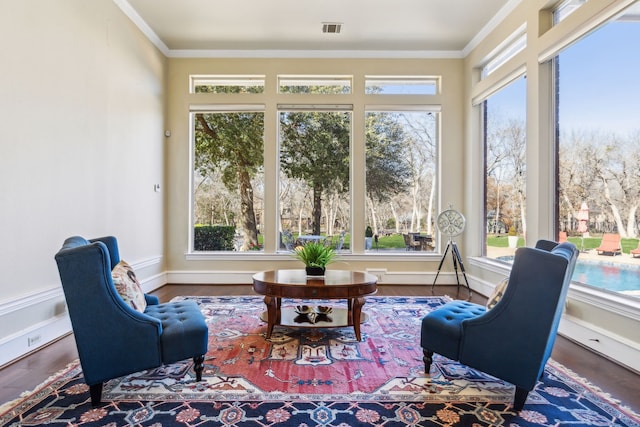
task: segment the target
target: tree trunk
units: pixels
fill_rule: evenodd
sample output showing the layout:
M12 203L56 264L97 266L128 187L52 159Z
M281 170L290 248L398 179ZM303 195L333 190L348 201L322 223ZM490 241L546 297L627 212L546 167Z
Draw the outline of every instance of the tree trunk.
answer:
M399 218L394 206L393 202L389 202L390 206L395 225L395 231L398 235L400 232L400 223Z
M313 219L312 230L312 234L316 235L320 235L320 230L322 207L321 199L322 195L322 188L318 185L314 185L313 190L313 209L312 213Z
M638 208L638 204L630 206L627 218L627 238L633 238L637 237L636 217L636 213Z
M372 229L375 235L378 231L378 224L377 219L376 212L373 201L370 197L367 197L366 200L369 206L372 224Z
M304 211L303 206L301 206L299 210L298 217L298 235L299 237L302 233L303 212Z
M522 232L523 236L525 239L525 246L526 244L526 231L527 227L526 218L526 213L525 198L523 193L518 191L520 207L520 211L522 227Z
M500 184L499 186L497 179L496 181L496 198L495 205L496 203L494 222L494 233L498 235L498 224L500 221Z
M433 236L434 236L432 222L433 224L432 216L433 208L435 197L435 181L433 178L431 181L431 187L429 195L426 226L427 227L426 232L427 234Z
M568 231L572 229L571 224L571 209L568 209L567 212L566 222L565 227L565 231ZM568 197L566 193L563 193L563 199L564 199L567 206L572 207L571 202ZM561 230L556 230L559 231Z
M626 229L624 228L619 210L617 206L614 202L611 197L610 190L607 180L603 178L602 180L603 184L604 192L604 199L608 202L618 230L618 232L623 238L627 237L626 233Z
M243 244L241 250L248 251L252 246L258 246L258 233L253 201L253 190L249 175L246 171L242 170L238 173L241 207L240 205L241 213Z
M418 195L420 191L420 185L416 181L412 189L412 212L411 221L410 232L419 231L420 223L419 199Z

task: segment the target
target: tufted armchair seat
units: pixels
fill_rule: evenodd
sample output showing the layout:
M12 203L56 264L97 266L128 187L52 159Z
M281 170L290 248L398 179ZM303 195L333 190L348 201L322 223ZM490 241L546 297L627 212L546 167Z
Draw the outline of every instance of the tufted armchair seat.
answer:
M62 247L55 256L63 288L85 382L89 385L92 405L96 406L101 403L103 383L107 380L193 357L196 382L202 379L203 364L208 345L208 328L203 315L194 301L171 302L160 304L156 296L144 294L146 306L143 311L136 310L121 297L117 290L112 277L112 270L121 261L116 238L111 236L88 240L78 236L67 238Z
M478 304L457 300L446 304L433 312L429 316L425 316L422 321L422 331L429 331L429 337L425 341L429 342L430 347L439 349L442 354L457 354L463 331L461 327L462 322L467 319L471 319L486 313L485 307Z
M429 374L434 354L436 353L515 385L514 409L521 410L529 393L533 389L544 371L544 367L551 353L578 255L576 246L567 242L559 244L541 239L534 248L521 248L517 249L506 289L500 300L489 310L484 306L464 301L453 301L423 316L421 328L421 346L424 352L425 372Z
M162 327L161 343L162 359L165 363L169 363L185 359L183 346L190 342L201 344L203 340L203 332L208 332L202 328L204 319L197 305L194 301L179 301L177 302L167 303L147 306L144 314L160 320ZM195 351L202 354L206 353L206 346L201 353L202 346L194 346ZM198 376L197 381L201 380L201 371L196 373Z

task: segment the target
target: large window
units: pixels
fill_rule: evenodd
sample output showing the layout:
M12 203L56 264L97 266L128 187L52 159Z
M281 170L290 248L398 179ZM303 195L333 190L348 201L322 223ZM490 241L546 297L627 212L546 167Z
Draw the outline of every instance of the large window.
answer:
M361 251L410 256L433 252L437 246L434 224L434 213L438 205L436 175L440 105L427 103L440 91L440 76L419 76L365 75L356 86L352 75L296 75L277 75L277 85L264 84L271 80L263 75L190 75L192 155L191 252L284 253L309 241L320 241L344 254ZM353 87L361 87L362 93L353 96ZM354 212L365 214L356 218Z
M490 258L502 259L508 261L517 246L523 246L526 233L526 122L526 80L523 76L503 88L484 101L485 134L484 142L485 162L485 255Z
M193 238L193 251L248 251L262 250L263 187L264 189L263 156L264 113L255 111L200 111L191 113L192 132L194 140L193 156L192 201L194 231Z
M291 250L295 246L311 240L324 242L340 251L346 249L345 238L350 228L351 219L350 210L350 171L351 111L280 111L279 120L280 128L279 141L280 151L279 192L280 248Z
M437 113L430 111L395 111L369 111L366 115L366 179L367 231L369 236L365 235L365 250L433 251L435 247L434 230L433 226L436 196Z
M638 247L638 225L640 202L640 89L637 76L640 68L640 51L635 47L640 37L640 24L637 11L629 11L570 46L555 59L558 81L557 101L558 105L558 154L559 160L558 237L574 242L582 251L574 280L589 285L640 297L639 264L630 251ZM612 252L599 250L605 232L619 237L620 252Z

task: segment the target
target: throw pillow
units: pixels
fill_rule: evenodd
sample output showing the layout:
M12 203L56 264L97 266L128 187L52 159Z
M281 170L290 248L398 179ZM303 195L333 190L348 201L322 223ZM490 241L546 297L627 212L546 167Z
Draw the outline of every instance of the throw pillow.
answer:
M124 261L120 261L114 268L112 271L112 279L117 291L126 304L130 305L135 310L143 313L146 308L146 302L143 291L139 283L131 266Z
M496 285L492 294L489 298L486 305L487 310L492 309L500 300L503 296L506 290L508 283L509 278L507 277L500 282Z

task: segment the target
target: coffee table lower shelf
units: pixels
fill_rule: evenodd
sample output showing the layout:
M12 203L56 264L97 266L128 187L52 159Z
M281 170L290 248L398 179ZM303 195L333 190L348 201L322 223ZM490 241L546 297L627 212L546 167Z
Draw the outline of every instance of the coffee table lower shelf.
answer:
M346 308L339 308L333 307L331 313L327 314L318 314L312 323L308 315L299 314L295 311L295 307L281 307L280 314L280 321L273 326L299 327L312 328L336 328L353 326L349 321L349 310ZM261 320L268 324L268 311L263 311L260 316ZM367 313L361 312L361 324L367 321L368 317Z

